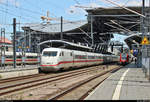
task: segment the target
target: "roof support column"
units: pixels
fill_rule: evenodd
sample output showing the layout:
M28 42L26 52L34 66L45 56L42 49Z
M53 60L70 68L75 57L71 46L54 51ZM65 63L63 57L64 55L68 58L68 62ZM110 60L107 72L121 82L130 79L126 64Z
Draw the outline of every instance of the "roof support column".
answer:
M13 38L13 61L14 59L13 63L13 67L16 68L16 18L13 18L13 35L14 33Z
M91 36L92 42L92 46L94 46L94 42L93 31L93 16L91 14Z
M63 40L63 17L61 15L61 37L60 35L61 38L59 39Z
M145 32L144 27L144 17L142 16L142 27L141 25L142 29L141 27L142 33L142 37L143 37ZM145 14L144 12L145 10L145 0L142 0L142 15L146 15Z

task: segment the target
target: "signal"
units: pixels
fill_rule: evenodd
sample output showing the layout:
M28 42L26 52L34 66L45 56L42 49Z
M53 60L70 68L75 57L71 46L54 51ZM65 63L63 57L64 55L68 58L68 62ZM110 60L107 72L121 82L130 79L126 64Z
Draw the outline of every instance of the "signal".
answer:
M149 44L149 41L147 37L145 36L142 41L141 43L142 45L146 45Z

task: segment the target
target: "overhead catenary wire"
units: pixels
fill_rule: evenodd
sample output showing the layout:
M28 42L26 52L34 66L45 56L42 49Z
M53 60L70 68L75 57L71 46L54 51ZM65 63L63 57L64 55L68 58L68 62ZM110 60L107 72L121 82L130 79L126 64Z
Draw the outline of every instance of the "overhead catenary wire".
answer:
M29 15L24 17L22 16L24 15L15 15L16 11L14 14L14 11L7 8L7 10L1 10L1 12L8 13L9 10L9 14L13 15L20 18L20 17L25 18L29 20L29 18L32 19L38 19L34 17ZM3 8L2 7L2 9L3 9ZM11 13L10 14L10 12L11 12ZM24 12L24 14L25 14L25 13ZM30 21L31 21L31 20L30 19Z
M22 10L32 13L39 15L39 14L42 15L43 15L43 13L35 11L21 7L18 7L17 5L17 7L13 5L9 5L11 4L7 5L6 3L0 3L0 5L4 5L10 7L12 7Z
M50 5L56 8L54 9L59 9L59 10L64 12L64 7L61 6L56 4L49 0L47 1L45 0L41 1L46 3L44 4L52 4ZM50 12L50 14L56 17L59 17L57 16L52 12ZM50 1L50 2L49 3L49 1Z
M124 27L113 20L110 20L111 22L115 24L129 32L133 32L132 31Z
M17 17L20 17L21 19L28 20L32 20L24 17L21 17L12 13L8 12L9 11L1 10L0 8L0 11L6 13L7 12L7 14Z
M45 12L42 8L37 5L36 5L31 2L27 0L22 0L25 2L29 5L38 9L39 10L43 11L39 13L43 14L41 13L44 12Z
M115 26L111 25L107 23L103 23L106 25L116 29L121 30L125 32L127 31L121 28L119 28Z
M31 2L27 0L24 0L24 2L25 2L29 5L33 6L38 9L42 11L42 12L39 13L43 15L45 15L43 14L47 12L47 11L43 9L37 5L36 5ZM51 15L55 17L57 17L54 13L50 12Z
M76 3L80 5L80 3L76 0L74 0Z
M6 9L5 16L5 25L6 23L7 14L8 8L8 0L7 0L7 4L5 6L5 11Z
M145 17L143 18L147 17L135 11L128 8L124 6L122 6L116 3L111 0L104 0L102 1L106 1L119 7L127 10L133 13L143 17ZM98 0L100 1L102 0Z
M130 0L127 0L123 6L127 5L129 1Z

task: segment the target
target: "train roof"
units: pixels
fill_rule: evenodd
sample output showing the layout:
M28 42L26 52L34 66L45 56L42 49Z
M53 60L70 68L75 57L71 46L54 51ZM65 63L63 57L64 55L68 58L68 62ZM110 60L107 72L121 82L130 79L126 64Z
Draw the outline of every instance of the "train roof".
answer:
M61 40L49 40L42 42L39 44L37 45L47 44L45 43L50 43L51 46L49 47L61 48L73 50L86 51L91 51L92 49L92 48L87 46L83 46L83 45L70 42Z
M25 55L30 56L37 56L37 53L25 53ZM7 51L6 50L5 55L13 55L13 52L9 52ZM22 55L22 52L16 52L17 57L18 55Z
M42 51L51 51L49 50L54 51L62 50L60 48L56 48L50 47L52 48L46 48Z
M66 50L70 50L68 49L58 48L54 48L52 47L50 48L46 48L42 51L59 51L64 50L62 51ZM99 55L103 56L104 55L100 53L88 52L88 53L92 54Z

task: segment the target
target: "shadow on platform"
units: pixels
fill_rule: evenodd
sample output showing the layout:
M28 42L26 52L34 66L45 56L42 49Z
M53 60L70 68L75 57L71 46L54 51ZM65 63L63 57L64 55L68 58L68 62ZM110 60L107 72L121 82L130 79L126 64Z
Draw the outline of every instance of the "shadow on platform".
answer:
M134 63L133 63L131 63L127 65L122 68L140 68L136 66L138 65Z

